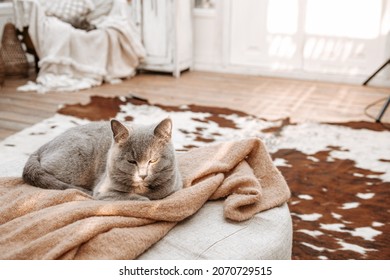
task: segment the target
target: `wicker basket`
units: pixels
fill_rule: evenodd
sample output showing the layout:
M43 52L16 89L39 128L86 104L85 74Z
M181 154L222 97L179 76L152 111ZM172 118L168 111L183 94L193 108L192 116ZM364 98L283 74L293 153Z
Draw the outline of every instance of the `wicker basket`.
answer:
M5 75L5 69L4 62L1 55L0 56L0 86L3 86L4 85Z
M5 76L20 76L27 77L28 75L29 66L26 55L18 38L15 26L11 23L7 23L4 27L4 29L1 44L0 54L4 63L5 69Z

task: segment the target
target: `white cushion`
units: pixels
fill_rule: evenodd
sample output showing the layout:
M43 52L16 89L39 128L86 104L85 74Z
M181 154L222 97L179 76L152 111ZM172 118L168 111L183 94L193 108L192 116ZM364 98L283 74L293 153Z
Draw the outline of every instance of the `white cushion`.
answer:
M94 4L89 0L46 0L44 1L40 0L45 9L45 14L49 16L53 16L58 18L65 22L72 23L84 17L91 11L94 9Z

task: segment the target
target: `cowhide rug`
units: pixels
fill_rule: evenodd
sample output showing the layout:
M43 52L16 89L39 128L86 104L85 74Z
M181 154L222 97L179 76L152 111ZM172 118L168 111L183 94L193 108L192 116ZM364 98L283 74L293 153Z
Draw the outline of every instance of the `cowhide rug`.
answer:
M0 150L3 160L1 175L12 175L17 168L10 163L16 158L24 161L31 152L50 139L70 127L92 121L114 118L141 123L152 123L170 115L174 124L173 140L178 151L182 151L214 142L251 137L261 137L266 144L275 163L284 175L292 191L292 197L289 203L294 230L292 259L390 259L390 231L389 216L390 194L390 132L380 124L364 122L357 122L333 124L317 123L307 123L293 124L287 119L275 121L269 121L238 111L223 108L205 107L193 105L169 106L150 104L145 100L137 98L115 98L93 97L88 105L64 105L55 116L10 137L0 143Z

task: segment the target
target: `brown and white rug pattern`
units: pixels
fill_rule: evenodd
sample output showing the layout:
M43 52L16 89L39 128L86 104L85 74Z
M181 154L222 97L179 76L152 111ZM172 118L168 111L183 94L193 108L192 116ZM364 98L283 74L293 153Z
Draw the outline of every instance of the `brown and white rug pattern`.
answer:
M216 142L252 137L261 137L266 144L276 164L285 177L292 191L292 196L289 205L293 220L294 233L293 242L293 259L390 259L390 227L389 220L390 190L390 132L378 124L363 122L336 124L305 123L293 124L287 120L269 121L237 111L224 108L206 107L192 105L174 106L154 105L137 98L116 98L93 97L88 105L65 105L51 118L8 138L0 143L0 152L4 157L0 175L16 175L15 170L20 171L20 166L14 166L15 158L23 162L29 154L42 144L70 127L91 121L106 120L111 118L140 123L149 123L156 122L168 116L172 118L174 125L173 141L177 150L182 151Z

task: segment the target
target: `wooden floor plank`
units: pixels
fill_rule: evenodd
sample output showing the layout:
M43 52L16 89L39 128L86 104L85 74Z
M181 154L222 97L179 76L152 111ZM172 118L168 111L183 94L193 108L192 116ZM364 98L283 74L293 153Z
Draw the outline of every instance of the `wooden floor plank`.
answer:
M32 125L30 124L23 123L11 121L3 119L0 119L1 128L0 130L0 134L4 135L9 136L30 126ZM7 130L9 133L9 135L6 135Z
M307 81L234 74L214 73L192 71L184 73L177 79L169 75L145 72L116 85L106 84L90 89L77 92L51 92L44 94L38 94L34 92L18 92L16 88L35 78L6 80L4 87L0 88L0 140L30 124L54 115L60 104L87 103L91 95L112 96L125 96L132 94L148 99L152 103L171 105L193 104L224 107L243 111L267 119L278 119L290 116L292 122L312 121L325 122L340 122L366 120L373 121L365 113L366 107L380 100L380 102L366 111L375 118L390 93L390 89L386 88ZM383 117L382 122L390 122L390 107Z
M10 112L17 113L21 115L29 116L29 115L42 117L46 118L51 116L53 111L53 109L45 109L40 106L39 109L36 104L27 104L19 102L16 103L11 100L6 101L8 102L4 102L0 103L0 112Z
M3 127L0 131L0 139L4 139L9 136L15 133L16 132L18 131L9 130L4 128Z
M16 112L0 111L0 120L5 120L14 122L18 122L24 124L30 124L28 125L34 124L41 121L42 119L41 117L31 114L34 112L27 114L23 113L23 117L21 117L21 114Z

